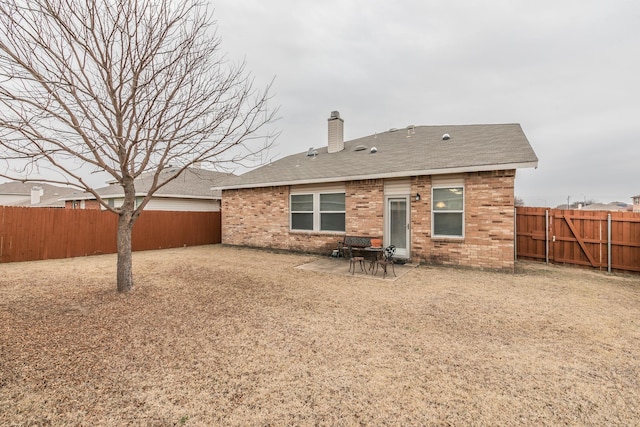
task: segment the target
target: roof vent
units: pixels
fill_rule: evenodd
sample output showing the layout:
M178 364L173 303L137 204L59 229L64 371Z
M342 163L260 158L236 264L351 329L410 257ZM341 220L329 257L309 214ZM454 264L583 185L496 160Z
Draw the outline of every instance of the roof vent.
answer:
M397 131L397 128L391 128L390 127L389 132L393 132Z
M315 157L317 155L317 151L312 147L311 146L308 150L307 155L309 157Z
M367 149L368 148L364 145L359 145L355 147L354 151L363 151Z
M405 137L409 138L413 135L415 134L415 125L408 125L406 129L407 129L407 136Z
M442 140L445 141L450 139L450 135L446 133L444 135L443 133Z
M372 147L370 150L371 155L372 154L377 153L377 151L378 151L376 147Z

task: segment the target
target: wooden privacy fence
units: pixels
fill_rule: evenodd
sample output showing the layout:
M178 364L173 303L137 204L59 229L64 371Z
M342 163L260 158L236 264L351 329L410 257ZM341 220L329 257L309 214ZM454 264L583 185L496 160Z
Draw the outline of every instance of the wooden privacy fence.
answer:
M107 211L95 210L47 208L11 207L0 206L0 263L63 258L101 254L115 253L117 236L117 215ZM144 211L134 225L132 239L132 246L135 251L221 243L221 212L194 212Z
M539 260L554 263L566 263L592 267L600 270L640 272L640 214L629 212L588 211L578 210L565 210L545 208L516 207L516 258Z

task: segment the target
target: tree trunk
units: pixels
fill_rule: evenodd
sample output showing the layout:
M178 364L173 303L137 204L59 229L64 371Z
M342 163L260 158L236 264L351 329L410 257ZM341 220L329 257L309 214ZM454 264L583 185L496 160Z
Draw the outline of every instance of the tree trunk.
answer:
M117 244L117 292L128 292L133 290L132 259L132 233L133 223L131 220L131 215L120 213L118 221Z

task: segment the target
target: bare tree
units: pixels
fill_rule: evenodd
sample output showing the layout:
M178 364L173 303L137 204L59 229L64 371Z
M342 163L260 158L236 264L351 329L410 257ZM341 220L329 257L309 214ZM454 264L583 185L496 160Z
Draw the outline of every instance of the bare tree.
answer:
M131 233L134 223L154 193L194 163L210 164L217 169L250 160L261 159L273 140L274 134L261 134L277 112L267 110L269 85L262 91L255 90L253 81L245 71L244 63L232 65L222 55L212 16L205 3L197 0L108 0L0 0L0 161L0 177L29 181L34 172L57 171L57 175L38 176L32 180L71 185L91 193L104 207L119 215L117 242L117 290L123 292L133 289ZM87 173L107 172L124 190L124 203L119 207L110 207L87 181ZM143 201L136 206L134 180L144 173L153 173L153 184ZM166 173L170 165L175 173Z

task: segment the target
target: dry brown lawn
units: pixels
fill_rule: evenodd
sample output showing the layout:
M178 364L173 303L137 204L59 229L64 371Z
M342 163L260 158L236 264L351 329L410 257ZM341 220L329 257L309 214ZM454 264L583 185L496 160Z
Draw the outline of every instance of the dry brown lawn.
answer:
M640 278L531 263L521 264L519 275L420 266L394 282L320 273L293 268L318 258L306 255L280 254L216 246L135 253L134 257L135 291L127 296L115 293L115 256L105 256L0 265L0 425L168 425L638 425L640 421Z

